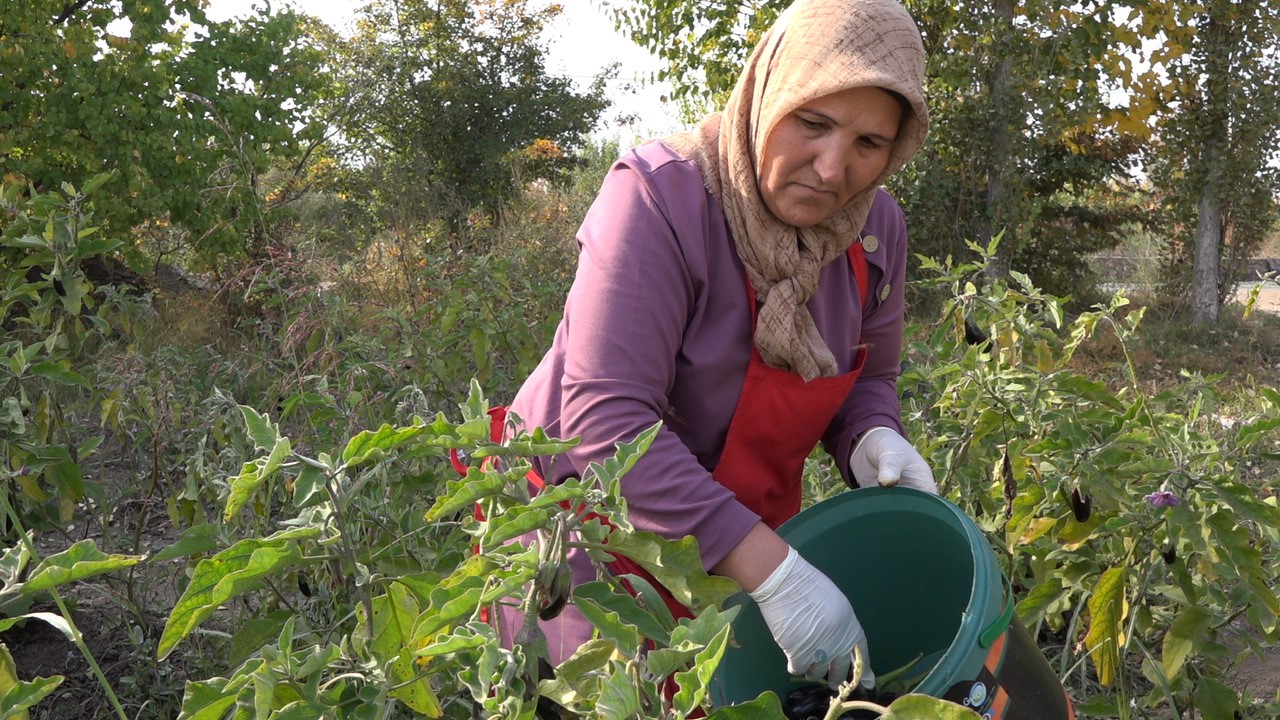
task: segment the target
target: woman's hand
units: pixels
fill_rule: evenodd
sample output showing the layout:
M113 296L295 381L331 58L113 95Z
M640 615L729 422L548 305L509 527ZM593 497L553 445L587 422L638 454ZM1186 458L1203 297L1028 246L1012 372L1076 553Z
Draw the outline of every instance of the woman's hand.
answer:
M854 646L860 647L863 664L861 684L869 688L875 687L875 675L871 672L865 634L846 596L829 578L810 564L792 547L786 557L762 585L749 593L758 604L762 615L774 638L788 659L788 671L794 675L803 675L811 681L824 681L837 688L849 676Z
M910 443L890 427L876 426L865 432L853 450L850 461L850 472L860 485L866 485L874 481L884 488L899 485L937 494L937 488L931 469L920 454Z
M729 554L712 568L712 572L736 580L757 603L774 639L787 657L789 672L815 680L826 680L833 687L846 680L851 666L852 649L856 644L861 648L864 668L862 684L874 688L875 678L870 668L865 635L847 598L832 581L806 561L775 532L759 522Z

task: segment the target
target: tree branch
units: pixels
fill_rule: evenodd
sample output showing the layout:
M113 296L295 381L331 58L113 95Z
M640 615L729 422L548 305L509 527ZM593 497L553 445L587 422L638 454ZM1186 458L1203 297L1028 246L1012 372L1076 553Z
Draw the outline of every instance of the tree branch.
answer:
M63 7L61 13L54 19L53 24L57 25L65 23L68 20L78 11L82 9L88 4L90 0L74 0Z

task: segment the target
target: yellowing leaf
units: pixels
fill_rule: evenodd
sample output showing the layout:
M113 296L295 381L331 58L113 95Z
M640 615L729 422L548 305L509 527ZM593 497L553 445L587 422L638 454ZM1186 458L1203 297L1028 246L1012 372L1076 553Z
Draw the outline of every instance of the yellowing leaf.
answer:
M1052 529L1057 522L1055 518L1042 517L1034 519L1030 522L1017 539L1018 545L1025 545L1030 543L1041 537L1051 529Z
M971 709L958 704L920 694L907 694L891 703L886 714L881 716L881 720L980 720L980 716Z
M34 706L53 691L63 680L63 676L45 677L37 678L30 682L23 682L18 679L14 662L7 648L0 643L0 718L7 720L26 720L30 717L26 710Z
M1114 683L1119 665L1120 649L1125 643L1123 625L1128 609L1125 595L1126 567L1109 568L1098 580L1088 604L1090 615L1090 627L1085 639L1095 666L1100 684L1107 687Z
M224 513L224 522L229 522L243 507L255 491L265 482L273 476L291 452L290 442L287 437L278 437L275 446L267 458L244 464L241 473L230 482L231 491L228 497Z
M83 540L74 544L64 551L44 559L32 572L29 578L22 588L24 594L39 592L74 581L132 566L141 561L144 557L114 554L106 554L100 551L93 540Z

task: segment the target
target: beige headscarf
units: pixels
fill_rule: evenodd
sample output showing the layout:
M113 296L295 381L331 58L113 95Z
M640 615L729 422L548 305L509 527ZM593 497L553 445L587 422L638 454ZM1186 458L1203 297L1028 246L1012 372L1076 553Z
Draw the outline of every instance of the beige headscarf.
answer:
M821 267L844 254L863 228L877 189L885 177L903 166L924 142L929 122L922 92L925 58L919 30L898 0L797 0L778 20L753 51L723 111L706 117L696 129L662 139L678 153L698 163L708 188L719 201L761 307L754 342L766 364L795 372L806 380L838 373L833 355L822 340L805 304L815 291ZM759 189L759 153L773 127L791 111L817 98L860 85L893 90L907 99L913 111L905 119L884 174L833 216L810 228L800 229L780 222L766 207Z

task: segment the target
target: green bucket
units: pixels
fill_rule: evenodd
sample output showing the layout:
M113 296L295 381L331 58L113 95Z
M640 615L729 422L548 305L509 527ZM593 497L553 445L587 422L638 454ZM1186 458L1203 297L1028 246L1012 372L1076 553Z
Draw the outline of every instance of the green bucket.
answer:
M970 707L989 720L1070 720L1075 714L1058 677L1014 613L1014 600L991 547L976 525L958 507L938 496L906 488L871 488L849 491L805 510L779 528L779 534L846 593L866 633L873 669L878 675L910 665L903 678L923 677L912 691L950 700ZM800 685L786 672L786 661L753 602L743 593L729 602L741 606L734 627L735 644L727 650L712 683L712 700L718 707L752 700L766 690L783 698Z

